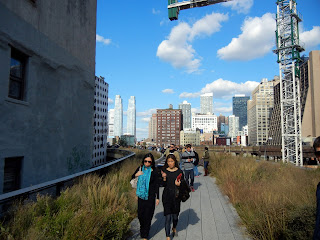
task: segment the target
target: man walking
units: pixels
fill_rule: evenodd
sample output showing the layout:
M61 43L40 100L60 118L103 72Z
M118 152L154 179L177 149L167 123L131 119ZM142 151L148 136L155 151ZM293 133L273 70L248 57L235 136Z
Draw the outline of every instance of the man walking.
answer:
M189 144L185 145L186 151L182 153L182 158L181 160L184 171L185 177L186 182L188 183L192 192L194 192L195 191L193 186L194 182L194 162L196 161L195 154L191 149L191 145ZM189 181L189 177L190 179L190 184Z
M175 144L170 144L169 148L167 148L164 154L166 157L170 154L173 154L176 158L179 164L180 160L180 155L178 151L176 151L176 149Z

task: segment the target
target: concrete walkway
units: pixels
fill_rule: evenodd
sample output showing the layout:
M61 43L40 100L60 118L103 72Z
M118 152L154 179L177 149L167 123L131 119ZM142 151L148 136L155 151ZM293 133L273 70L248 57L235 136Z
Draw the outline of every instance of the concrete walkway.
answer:
M180 240L237 240L250 239L245 233L245 228L239 226L240 219L236 211L228 201L226 197L222 195L215 182L215 178L208 177L204 177L203 172L203 167L199 167L200 177L196 177L194 185L195 191L190 193L190 198L185 202L181 204L181 210L177 227L178 235L171 239ZM149 236L149 239L156 240L162 240L166 239L164 225L165 219L163 215L163 206L160 197L160 204L156 207ZM129 240L140 239L139 230L139 222L136 218L131 224L131 229L134 234ZM163 188L160 188L160 195L162 195Z

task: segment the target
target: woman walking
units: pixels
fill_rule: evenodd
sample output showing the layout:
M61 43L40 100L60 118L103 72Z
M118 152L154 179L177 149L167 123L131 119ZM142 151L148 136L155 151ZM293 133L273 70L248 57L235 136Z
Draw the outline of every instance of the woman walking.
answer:
M143 158L141 166L138 167L132 176L132 179L138 176L138 180L136 194L138 198L138 217L140 224L140 235L142 239L147 239L149 234L152 219L154 214L155 206L159 204L159 173L155 166L154 158L152 154L148 153Z
M208 168L210 157L208 149L208 147L205 147L205 149L204 154L202 158L204 161L204 165L205 175L203 176L207 176L209 172L208 169Z
M178 179L184 179L183 173L181 169L179 168L178 163L176 158L173 154L169 154L166 159L166 161L162 171L162 175L164 188L162 198L163 205L164 209L165 223L165 228L166 236L167 240L170 240L170 232L171 222L173 222L172 232L174 236L176 233L176 227L178 222L178 218L180 211L180 207L181 199L176 197L176 188L180 186L181 182L182 181Z

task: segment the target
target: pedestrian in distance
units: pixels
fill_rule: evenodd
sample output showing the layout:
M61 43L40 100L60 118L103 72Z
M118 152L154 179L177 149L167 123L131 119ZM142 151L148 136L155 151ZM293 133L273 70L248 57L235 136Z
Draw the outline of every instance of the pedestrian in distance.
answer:
M317 186L316 195L317 204L316 211L316 221L314 233L313 238L313 240L320 240L320 181ZM318 136L314 141L313 146L315 154L315 156L317 159L317 161L320 161L320 136Z
M195 177L199 177L198 165L199 163L199 157L198 153L194 150L193 151L195 155L196 161L195 159L194 166L194 175Z
M166 150L164 154L166 157L170 154L174 154L179 164L180 160L180 155L178 151L177 152L175 144L170 144L170 145Z
M185 145L186 151L182 153L182 160L181 158L183 169L184 169L185 179L188 184L189 185L192 192L194 192L195 191L193 186L194 182L194 162L196 161L196 157L194 152L191 149L191 145L189 144ZM190 182L189 180L190 178Z
M178 162L174 154L169 154L166 159L165 164L161 172L163 180L163 184L164 188L162 198L163 206L164 208L165 224L166 240L170 240L170 235L171 221L172 223L172 231L174 237L177 233L176 229L178 222L178 218L180 211L181 199L177 195L177 191L181 184L181 180L184 176L182 171L179 167Z
M208 168L210 157L208 149L208 147L205 147L205 150L202 158L204 162L204 166L205 174L204 176L207 176L209 173Z
M155 208L159 203L159 178L160 174L158 169L155 167L155 163L153 155L149 153L144 156L141 164L132 175L132 179L138 176L138 180L136 194L138 198L138 217L140 224L140 235L142 239L148 239L151 223L154 213Z

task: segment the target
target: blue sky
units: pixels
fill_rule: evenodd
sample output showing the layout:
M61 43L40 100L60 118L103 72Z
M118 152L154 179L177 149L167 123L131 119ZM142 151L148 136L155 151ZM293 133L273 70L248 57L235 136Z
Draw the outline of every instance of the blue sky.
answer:
M262 78L272 79L279 74L279 68L276 62L276 56L272 51L275 47L275 27L276 1L248 0L237 0L200 8L196 8L180 11L178 22L168 20L167 0L150 0L140 1L126 0L120 1L97 0L97 13L96 76L104 76L109 85L109 109L114 108L115 95L120 95L123 100L123 110L127 111L129 96L136 96L137 122L137 139L148 138L148 121L151 115L156 109L167 108L169 104L173 104L174 108L178 108L178 104L186 100L191 103L192 111L197 112L200 108L200 94L213 91L214 99L214 111L216 115L222 114L227 116L232 114L232 96L239 94L251 95L251 91L259 84ZM306 47L304 54L308 55L311 50L320 50L320 19L319 14L320 0L297 0L297 8L304 18L300 28L300 39ZM126 116L124 116L124 133L126 130Z

